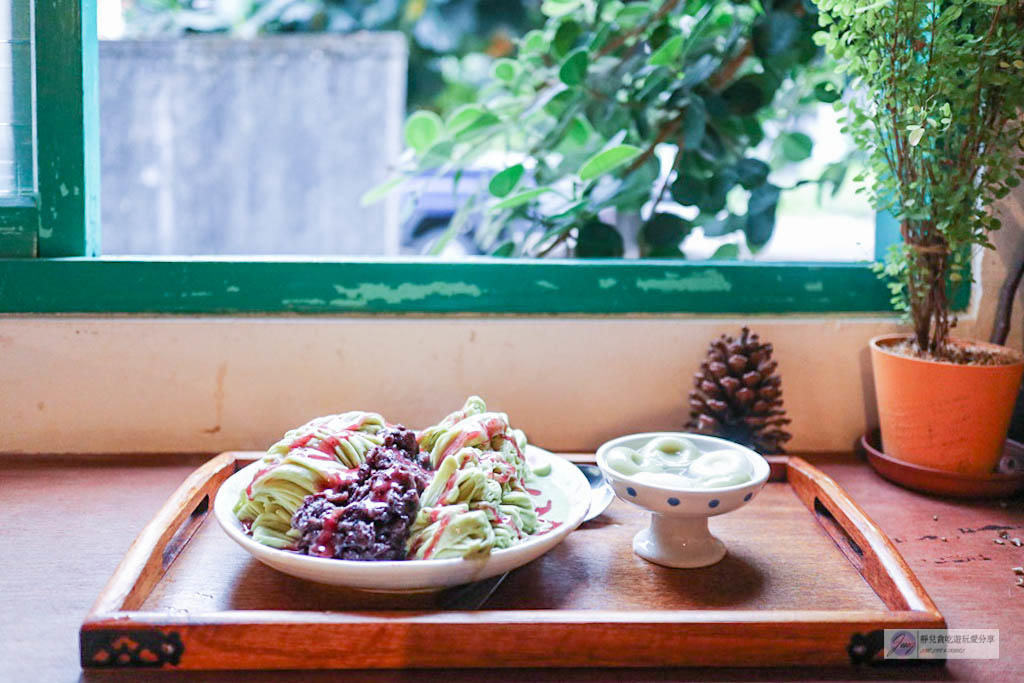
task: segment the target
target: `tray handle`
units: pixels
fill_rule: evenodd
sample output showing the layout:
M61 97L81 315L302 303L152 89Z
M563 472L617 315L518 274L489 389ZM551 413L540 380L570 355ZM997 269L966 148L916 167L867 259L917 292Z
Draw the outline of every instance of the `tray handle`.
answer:
M933 628L944 628L944 621L939 611L902 557L885 534L847 494L836 482L800 457L789 457L786 467L787 479L798 496L849 560L890 610L908 610L928 612L937 624Z
M98 615L139 609L153 588L205 519L212 505L212 499L220 485L236 468L236 454L229 452L213 458L192 472L160 509L154 518L138 535L91 609L87 622Z

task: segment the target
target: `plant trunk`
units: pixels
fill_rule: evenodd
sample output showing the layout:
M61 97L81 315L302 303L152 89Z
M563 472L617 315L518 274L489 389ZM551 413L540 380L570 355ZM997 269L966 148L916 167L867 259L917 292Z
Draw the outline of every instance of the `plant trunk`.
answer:
M946 348L951 324L947 288L950 265L950 254L945 240L935 237L937 231L933 225L924 225L908 230L906 225L904 234L912 236L907 241L909 246L907 282L911 315L917 344L920 350L940 358L946 357ZM930 236L923 239L913 239L922 235Z

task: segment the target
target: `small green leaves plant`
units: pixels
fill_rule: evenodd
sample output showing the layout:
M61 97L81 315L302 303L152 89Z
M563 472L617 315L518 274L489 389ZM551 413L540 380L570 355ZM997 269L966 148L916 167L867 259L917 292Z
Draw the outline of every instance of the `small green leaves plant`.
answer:
M840 67L863 92L850 103L845 125L870 158L867 189L877 210L889 210L900 219L903 242L893 248L881 272L890 279L896 307L909 313L919 349L945 358L950 327L955 321L950 313L947 281L955 285L964 280L965 267L973 247L992 247L987 235L1001 226L989 207L1019 184L1023 170L1020 150L1024 143L1021 113L1024 102L1024 6L1021 0L946 0L939 2L908 0L819 0L821 31L813 38L840 62Z
M502 157L507 165L472 196L476 217L452 224L442 242L450 241L452 230L470 230L482 251L507 256L622 256L627 246L616 219L640 214L644 220L635 241L642 256L681 258L680 244L697 224L710 236L741 232L752 250L766 243L773 233L780 189L768 178L771 170L754 149L782 148L782 163L803 161L811 155L812 139L785 126L793 112L772 109L782 92L797 107L838 99L842 83L835 79L806 77L821 54L811 39L819 24L815 5L801 0L763 0L754 3L720 0L545 0L540 8L548 18L543 28L525 33L512 56L496 61L478 99L441 119L417 111L406 126L408 153L399 176L450 175L457 181L486 155ZM720 258L734 257L739 250L724 249Z

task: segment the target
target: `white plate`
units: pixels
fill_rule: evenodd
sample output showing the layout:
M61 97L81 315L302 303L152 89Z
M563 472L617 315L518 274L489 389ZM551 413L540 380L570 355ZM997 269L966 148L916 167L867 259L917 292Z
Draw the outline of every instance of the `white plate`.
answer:
M214 502L214 514L218 522L230 537L261 562L277 570L300 578L322 583L383 592L436 590L496 576L526 564L553 548L580 524L589 507L591 493L588 481L573 464L542 449L527 445L526 456L532 466L551 463L551 474L531 480L528 484L535 506L539 509L551 503L551 509L542 515L541 531L554 524L548 532L531 535L515 546L495 551L485 557L470 559L411 560L401 561L356 561L313 557L260 544L247 535L232 511L241 491L249 484L260 465L258 461L235 473L221 485Z

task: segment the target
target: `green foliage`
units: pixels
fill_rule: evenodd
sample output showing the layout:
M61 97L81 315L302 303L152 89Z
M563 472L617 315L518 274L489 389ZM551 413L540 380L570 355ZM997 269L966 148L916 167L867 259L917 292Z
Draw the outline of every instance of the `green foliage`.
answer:
M946 281L960 282L972 247L991 247L987 234L1001 225L989 207L1016 186L1024 169L1018 153L1024 141L1020 113L1024 104L1024 4L1019 0L947 0L940 2L881 0L866 5L860 0L819 0L821 30L813 38L840 61L840 67L864 93L850 103L845 122L860 147L869 154L868 190L876 210L889 210L900 219L903 244L892 251L882 273L893 280L894 304L911 315L919 347L941 354L951 325Z
M443 130L443 123L438 115L429 111L417 111L407 119L404 129L404 136L406 144L420 154L426 153L440 136Z
M495 66L476 100L451 116L429 151L414 144L398 174L408 178L424 172L455 175L497 152L512 164L472 198L481 216L471 228L482 251L504 255L537 256L556 253L580 256L619 256L626 250L615 222L621 216L646 216L637 241L641 255L679 258L682 240L699 224L707 235L742 234L752 250L764 245L773 233L780 188L769 181L770 166L755 157L782 144L781 164L808 159L813 140L786 127L799 109L839 96L839 86L813 66L821 55L811 39L819 23L814 3L792 0L748 2L719 0L544 0L541 10L548 18L543 28L528 32L517 43L515 52ZM671 200L698 214L692 223L661 210ZM428 157L444 143L447 154ZM733 257L733 249L725 249L719 257ZM788 105L779 111L772 106L781 100Z
M512 49L512 39L542 22L535 0L138 0L128 12L128 32L130 36L175 35L190 33L226 33L246 38L266 33L312 32L401 31L409 38L408 99L411 106L450 109L461 101L475 96L475 86L461 78L452 84L442 71L441 57L447 55L461 56L476 51L485 51L489 57L502 57ZM508 60L499 60L495 66L496 78L510 76Z

